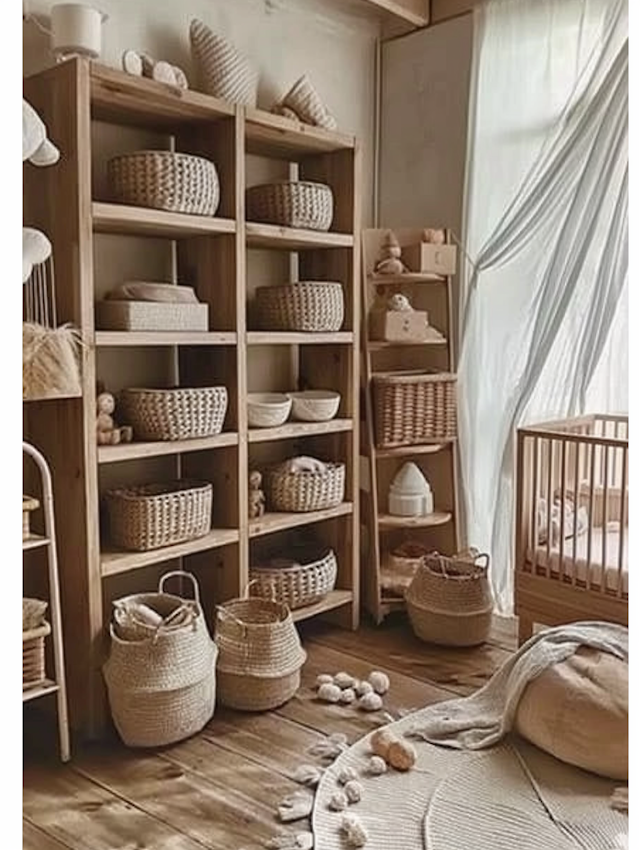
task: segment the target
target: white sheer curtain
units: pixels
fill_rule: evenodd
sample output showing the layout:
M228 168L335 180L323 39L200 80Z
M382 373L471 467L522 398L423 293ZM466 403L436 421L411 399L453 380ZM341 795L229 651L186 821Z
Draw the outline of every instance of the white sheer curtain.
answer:
M514 436L517 425L550 417L562 417L590 409L626 409L626 333L628 151L628 24L625 0L492 0L474 12L474 48L465 200L464 243L476 267L463 278L459 375L460 444L467 542L492 554L491 578L499 611L512 611L513 563Z

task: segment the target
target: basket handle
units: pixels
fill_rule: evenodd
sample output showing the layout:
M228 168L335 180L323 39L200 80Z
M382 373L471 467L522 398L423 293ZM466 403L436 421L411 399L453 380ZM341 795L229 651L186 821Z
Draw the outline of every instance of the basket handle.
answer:
M160 579L158 589L158 593L164 593L164 586L166 581L171 578L177 576L181 578L187 578L191 581L195 602L200 606L200 595L198 582L193 574L182 570L175 570L164 574Z
M474 561L474 565L477 566L485 571L488 571L490 562L490 557L488 553L481 553L476 556Z
M252 579L247 583L244 594L243 593L243 598L250 598L250 590L252 585L261 583L259 579ZM269 586L271 590L270 601L276 601L275 592L275 587L273 583L270 583Z

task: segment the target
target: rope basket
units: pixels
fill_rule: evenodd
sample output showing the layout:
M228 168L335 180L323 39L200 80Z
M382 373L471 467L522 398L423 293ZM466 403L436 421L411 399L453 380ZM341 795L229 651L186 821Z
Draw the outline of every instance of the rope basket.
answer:
M246 596L217 606L215 640L219 650L218 674L218 696L221 703L230 708L249 711L264 711L273 709L287 702L300 687L300 670L306 659L306 654L301 645L289 608L284 603L258 597Z
M258 287L256 291L256 305L260 325L264 330L285 331L330 332L339 331L344 321L344 297L342 285L337 282L311 281L301 281L294 283L274 286Z
M172 545L200 537L208 533L211 527L211 519L213 488L210 483L186 479L176 481L116 489L106 493L106 499L109 515L111 544L124 549L136 551L144 551Z
M265 477L266 500L270 510L289 512L305 512L321 510L337 506L344 501L345 491L345 464L328 462L324 472L290 471L284 465L268 471Z
M376 441L379 448L418 444L433 441L454 439L457 435L457 414L456 375L449 373L426 373L422 371L408 371L375 375L373 379L374 412Z
M114 623L110 625L111 643L110 655L103 669L113 721L120 736L125 744L132 747L157 747L176 742L199 732L213 716L216 690L215 673L217 649L208 632L201 607L197 582L191 574L178 571L166 574L161 578L158 593L129 596L114 602ZM193 585L195 598L190 600L164 593L164 583L172 576L188 578ZM143 605L159 614L163 621L156 626L151 626L136 618L135 610Z
M491 626L493 603L488 576L489 556L472 551L448 557L435 552L425 557L406 592L407 609L412 628L417 637L426 642L448 646L473 646L483 643L488 637Z
M335 552L330 549L320 557L306 563L288 562L281 566L274 560L270 564L251 567L250 574L253 595L265 598L273 598L293 609L304 607L318 602L324 598L334 589L337 577L338 566Z
M200 84L205 93L234 103L256 107L259 75L247 58L236 49L231 43L221 36L212 32L203 22L193 19L190 25L190 41L192 53L199 72Z
M329 185L309 181L282 181L250 187L246 192L247 220L262 222L297 228L321 231L328 231L331 226L333 218L333 193Z
M30 513L39 508L39 501L34 497L23 495L23 516L22 539L25 540L31 536L30 519Z
M41 685L46 680L45 665L45 639L51 632L51 626L46 622L35 628L23 631L23 690Z
M219 180L214 163L204 158L188 154L155 150L145 150L118 156L110 159L107 164L107 178L113 200L121 203L175 212L209 216L213 216L217 210L220 198Z
M122 391L117 406L127 424L133 425L135 439L155 441L171 441L206 437L218 434L222 431L228 403L228 394L224 385L216 387L165 389L129 388Z

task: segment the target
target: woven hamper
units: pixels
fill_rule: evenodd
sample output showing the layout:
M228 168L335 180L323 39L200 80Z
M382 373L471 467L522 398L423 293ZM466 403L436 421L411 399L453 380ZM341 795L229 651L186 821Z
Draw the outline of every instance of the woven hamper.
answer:
M330 185L306 181L282 181L250 187L246 192L247 220L269 223L295 228L328 231L333 221L333 195Z
M227 707L248 711L267 711L284 704L296 693L300 685L300 672L307 656L301 645L289 608L284 603L257 597L246 597L232 600L217 607L215 638L219 651L217 675L219 701Z
M158 747L176 742L199 732L214 714L216 689L215 670L217 648L209 635L200 603L197 583L191 574L178 571L165 574L160 581L158 593L129 596L114 602L114 623L110 626L111 642L110 655L103 668L114 725L125 744L132 747ZM188 577L194 588L194 601L164 593L164 583L172 576ZM151 627L126 614L128 609L134 610L137 604L145 605L164 617L162 625Z
M330 549L318 557L308 558L300 557L301 563L295 563L289 566L279 566L275 563L254 566L250 569L251 589L252 595L268 598L273 598L293 609L304 607L320 601L334 589L337 577L338 566L335 552Z
M281 331L332 332L339 331L344 321L344 296L342 286L339 282L314 281L302 281L289 284L261 287L256 290L256 304L260 326L265 330Z
M337 506L344 501L345 491L345 464L326 462L324 472L289 471L286 464L267 471L265 477L265 485L267 505L270 510L290 512L306 512L320 510Z
M489 555L484 554L478 555L474 552L461 553L450 557L434 552L424 558L405 594L408 613L412 628L417 637L426 642L447 646L473 646L486 642L491 627L493 603L488 576Z
M132 425L135 439L155 441L169 441L207 437L218 434L222 431L228 403L228 395L225 386L216 387L160 389L136 388L127 388L120 393L118 401L118 409L126 423Z
M23 632L23 691L42 684L46 680L45 665L45 639L51 632L50 624L46 622L41 625Z
M145 551L175 544L203 536L210 531L213 489L211 483L186 479L177 481L117 489L107 492L106 499L109 513L110 541L113 545L135 551Z
M214 216L219 205L220 191L218 176L214 163L204 158L188 154L157 150L144 150L115 157L107 162L107 179L113 199L120 203L174 212L210 216Z
M457 435L457 412L456 375L449 373L426 373L421 370L377 374L373 379L374 413L376 441L379 448L418 444L434 441L455 439Z

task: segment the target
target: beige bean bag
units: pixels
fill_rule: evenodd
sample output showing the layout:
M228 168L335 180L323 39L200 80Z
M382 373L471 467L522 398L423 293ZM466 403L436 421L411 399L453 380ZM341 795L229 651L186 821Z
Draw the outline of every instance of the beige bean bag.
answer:
M564 762L608 778L628 781L628 662L600 650L583 646L567 659L548 668L528 684L518 704L515 728L524 738Z

